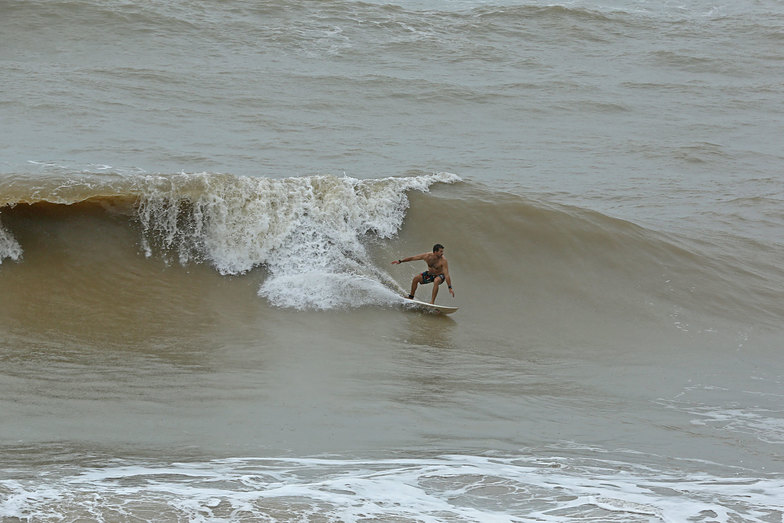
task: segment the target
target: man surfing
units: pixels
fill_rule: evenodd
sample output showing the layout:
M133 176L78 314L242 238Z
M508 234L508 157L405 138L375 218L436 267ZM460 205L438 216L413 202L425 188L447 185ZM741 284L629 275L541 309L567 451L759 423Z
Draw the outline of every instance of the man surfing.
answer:
M440 244L434 244L432 253L429 252L397 260L390 262L393 264L398 264L411 261L422 260L427 263L428 269L424 272L414 277L412 283L411 292L408 297L414 299L415 292L419 284L424 284L433 283L432 299L430 303L434 305L440 284L446 281L449 291L454 298L455 294L451 284L451 279L448 269L448 263L443 253L445 248Z

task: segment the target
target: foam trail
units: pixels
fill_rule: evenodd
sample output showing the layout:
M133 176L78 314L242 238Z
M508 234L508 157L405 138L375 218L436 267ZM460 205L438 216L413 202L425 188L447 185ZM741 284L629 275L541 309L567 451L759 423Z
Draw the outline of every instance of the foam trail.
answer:
M322 309L340 308L350 304L355 307L367 305L379 305L404 301L401 296L383 285L378 281L366 276L319 271L310 271L289 275L285 274L268 278L259 290L259 295L266 297L276 306L303 309L309 308Z

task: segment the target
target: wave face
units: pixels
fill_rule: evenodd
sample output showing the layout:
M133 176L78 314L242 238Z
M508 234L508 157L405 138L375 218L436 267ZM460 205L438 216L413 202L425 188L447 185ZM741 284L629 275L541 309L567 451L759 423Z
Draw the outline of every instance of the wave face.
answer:
M609 315L618 324L636 325L644 318L656 317L665 318L682 331L712 330L727 319L778 329L784 317L784 309L778 297L784 288L784 273L775 261L780 254L780 247L743 238L690 237L646 228L587 209L530 200L514 194L491 191L467 183L425 196L412 195L413 207L406 220L414 224L426 221L429 215L439 216L448 226L444 244L459 252L461 267L470 279L479 279L483 287L473 299L483 300L489 294L487 306L494 309L525 310L525 315L539 316L544 324L551 324L544 318L556 315L570 317L575 321L606 322ZM415 232L411 241L424 244L424 236ZM747 256L750 248L757 254L753 257Z

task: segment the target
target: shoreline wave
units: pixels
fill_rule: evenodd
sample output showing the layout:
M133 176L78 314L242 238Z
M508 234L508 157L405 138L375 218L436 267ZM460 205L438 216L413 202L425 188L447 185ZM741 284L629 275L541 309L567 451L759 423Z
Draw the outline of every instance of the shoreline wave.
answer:
M241 518L306 519L316 510L326 519L347 520L374 518L474 521L523 521L533 517L545 521L584 518L618 521L677 520L719 518L764 521L783 510L776 494L783 487L780 476L761 477L757 471L738 470L709 463L696 464L701 472L690 472L690 481L685 483L679 465L696 465L669 461L667 465L640 462L642 457L631 452L608 459L600 449L581 449L586 455L575 454L576 448L507 456L453 454L375 459L329 457L319 458L234 458L181 462L155 462L115 458L107 465L44 465L46 483L11 469L8 479L0 481L0 517L54 519L65 517L133 518L153 511L167 518L197 521L234 521Z

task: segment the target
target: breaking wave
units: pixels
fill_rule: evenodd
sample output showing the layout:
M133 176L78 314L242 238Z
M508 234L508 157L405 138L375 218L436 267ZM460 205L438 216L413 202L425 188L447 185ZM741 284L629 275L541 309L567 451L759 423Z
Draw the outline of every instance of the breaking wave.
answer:
M47 244L33 241L44 225L37 223L45 218L56 222L83 212L96 222L72 242L71 249L102 248L100 243L113 241L100 225L107 217L138 230L138 253L184 266L207 264L224 277L242 275L258 269L265 273L257 293L273 306L300 309L326 309L399 303L410 276L382 261L402 249L422 251L437 241L446 245L449 252L459 253L459 270L477 289L472 299L479 302L492 295L496 306L519 307L512 289L524 289L529 301L557 306L643 316L653 309L670 317L682 330L690 330L689 311L779 325L784 313L778 295L784 284L784 276L776 263L777 246L755 245L756 259L747 257L750 239L713 244L706 238L685 238L645 228L586 209L556 205L462 181L456 174L442 173L374 179L327 176L292 177L279 179L203 173L166 175L79 175L41 182L17 177L0 181L0 258L24 263L26 243L44 248ZM106 270L121 270L129 261L117 258ZM486 278L497 273L504 278Z

